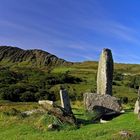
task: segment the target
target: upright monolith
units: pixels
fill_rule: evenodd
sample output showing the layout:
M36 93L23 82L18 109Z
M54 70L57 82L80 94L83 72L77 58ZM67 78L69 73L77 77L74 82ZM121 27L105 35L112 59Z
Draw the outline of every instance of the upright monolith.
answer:
M110 49L103 49L103 50L101 54L98 66L97 81L97 93L99 94L103 94L101 95L107 94L112 95L112 88L113 72L113 59L112 54Z
M137 100L135 104L134 113L137 114L138 114L138 118L140 119L140 88L139 86L138 92L138 96Z
M62 107L69 113L73 112L71 110L71 108L70 101L68 93L66 89L61 89L60 92L61 106Z

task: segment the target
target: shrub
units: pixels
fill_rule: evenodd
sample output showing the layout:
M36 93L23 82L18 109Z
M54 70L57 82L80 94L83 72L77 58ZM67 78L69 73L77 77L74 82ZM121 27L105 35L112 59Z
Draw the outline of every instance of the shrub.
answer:
M20 114L21 112L18 110L14 108L12 108L12 109L6 112L4 112L5 115L12 116L16 116Z
M120 97L121 101L123 104L127 104L128 102L128 97Z
M27 92L22 93L20 97L20 101L24 101L22 102L27 101L25 102L35 101L36 100L35 95L35 94L29 91L25 91Z
M137 76L131 77L130 82L128 85L131 89L132 88L138 89L140 84L140 76L138 74Z
M122 81L124 77L122 73L114 72L113 77L114 80L118 81Z
M12 86L13 87L5 88L1 89L0 93L1 91L1 99L13 101L19 101L20 97L20 89L16 89L16 87Z

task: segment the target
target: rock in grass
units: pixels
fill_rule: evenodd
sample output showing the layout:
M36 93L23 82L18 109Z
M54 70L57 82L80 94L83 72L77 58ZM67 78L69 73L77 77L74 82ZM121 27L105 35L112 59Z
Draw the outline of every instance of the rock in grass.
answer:
M49 132L50 131L57 130L59 129L59 125L55 124L49 124L48 127Z
M55 104L51 101L47 100L42 100L44 101L39 101L39 104L42 105L42 106L49 114L54 116L59 119L62 123L75 124L76 124L76 118L75 118L73 113L72 112L71 110L70 113L67 109L62 107Z
M125 137L131 137L133 133L125 130L123 130L119 132L120 136Z
M103 49L102 53L101 54L98 66L97 81L97 93L100 94L107 94L112 95L112 88L113 72L113 60L111 50L107 49Z
M60 92L61 106L63 108L69 113L72 113L70 102L69 96L67 90L65 89L61 89Z
M55 116L57 118L63 123L65 123L75 125L77 123L76 120L76 119L73 113L66 112L68 111L63 108L59 106L56 105L52 108L48 109L48 113Z
M48 105L46 104L51 105L53 106L54 102L49 100L40 100L37 102L41 105Z
M97 116L96 115L97 119L98 119L102 117L104 115L108 113L113 113L114 116L114 113L118 113L118 114L120 113L122 109L121 105L120 100L115 97L113 97L109 95L106 94L104 95L93 93L85 93L84 96L84 104L86 111L91 112L96 112Z
M110 122L102 119L101 120L100 118L100 123L107 123Z
M41 105L44 109L48 109L53 107L54 106L54 102L49 100L40 100L38 101L39 105Z
M37 113L40 114L45 113L45 110L43 109L33 109L35 110L31 110L22 112L22 114L24 114L28 116L28 115L37 114Z

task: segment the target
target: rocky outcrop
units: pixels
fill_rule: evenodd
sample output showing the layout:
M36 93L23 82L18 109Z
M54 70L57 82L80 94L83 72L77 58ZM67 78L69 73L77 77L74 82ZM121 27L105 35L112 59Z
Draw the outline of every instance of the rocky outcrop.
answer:
M72 113L68 112L65 108L61 108L63 107L57 105L51 101L46 100L46 102L44 99L43 101L39 101L39 104L42 105L42 106L48 113L49 114L54 116L58 118L62 123L66 123L74 125L76 124L76 119L73 113L71 112Z
M99 118L108 113L120 113L122 109L120 101L115 97L113 97L109 95L106 94L104 95L93 93L85 93L84 96L84 104L86 111L91 112L98 112L99 116L98 116Z
M59 58L56 56L44 51L35 49L33 50L24 50L16 47L4 46L0 46L0 61L6 61L8 64L8 62L13 63L24 63L22 62L29 64L31 64L33 66L42 67L47 66L51 66L66 65L73 64L71 63Z
M107 94L112 95L112 88L113 72L113 60L111 50L107 49L103 49L102 53L101 54L98 66L97 81L97 93L100 94Z
M71 113L68 112L63 108L59 106L57 106L53 107L53 108L48 110L51 115L53 115L58 118L61 122L70 124L75 125L76 123L76 118L75 118L73 113L69 114Z

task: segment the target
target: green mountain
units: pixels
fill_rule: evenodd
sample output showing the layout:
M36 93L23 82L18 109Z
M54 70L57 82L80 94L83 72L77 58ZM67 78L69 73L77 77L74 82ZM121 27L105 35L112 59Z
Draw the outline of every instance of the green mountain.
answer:
M56 56L44 51L36 49L32 50L24 50L16 47L4 46L0 46L0 62L3 63L10 63L26 66L24 65L28 65L40 67L52 67L56 66L67 65L71 64L71 63L59 58Z

